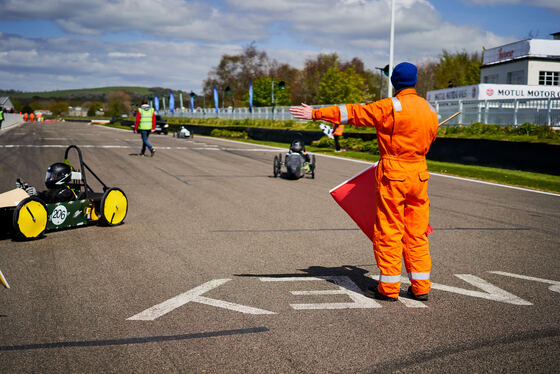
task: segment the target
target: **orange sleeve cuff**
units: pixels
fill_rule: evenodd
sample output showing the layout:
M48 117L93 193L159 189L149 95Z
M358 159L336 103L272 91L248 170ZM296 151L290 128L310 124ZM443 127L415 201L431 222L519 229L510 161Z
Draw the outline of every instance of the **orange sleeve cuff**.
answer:
M313 109L312 112L312 118L314 121L321 120L322 120L322 115L319 109Z

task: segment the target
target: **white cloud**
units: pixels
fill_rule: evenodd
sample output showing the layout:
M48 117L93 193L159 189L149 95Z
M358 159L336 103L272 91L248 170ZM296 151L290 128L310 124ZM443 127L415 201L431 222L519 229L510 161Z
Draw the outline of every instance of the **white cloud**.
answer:
M139 58L146 57L146 54L142 53L133 53L113 52L109 52L108 55L108 57L124 58Z
M124 43L109 43L81 38L33 39L11 36L0 35L0 73L3 88L41 91L58 89L123 85L135 85L149 87L158 86L199 91L203 81L211 67L217 65L222 54L232 54L241 53L242 47L232 44L198 44L191 42L171 42L147 41ZM26 48L17 49L18 44L26 45ZM75 78L70 81L67 77Z
M114 0L102 2L95 0L1 0L2 19L7 21L30 20L48 20L54 22L70 36L38 39L0 33L0 77L4 87L36 90L123 85L158 86L199 90L210 69L218 64L222 55L238 53L253 40L260 50L260 45L269 45L266 52L280 62L301 68L307 58L314 58L319 52L328 53L336 52L344 59L360 57L368 68L385 65L388 61L390 12L390 0L193 0ZM398 0L397 4L395 62L406 60L415 62L438 57L442 49L476 51L514 41L470 25L458 25L446 22L428 0ZM134 32L136 42L119 43L102 41L100 36L122 35L122 41L130 31ZM280 48L273 48L273 42L278 29L286 39ZM518 2L523 0L485 0L485 3ZM535 0L552 7L560 1ZM76 77L72 81L61 77Z

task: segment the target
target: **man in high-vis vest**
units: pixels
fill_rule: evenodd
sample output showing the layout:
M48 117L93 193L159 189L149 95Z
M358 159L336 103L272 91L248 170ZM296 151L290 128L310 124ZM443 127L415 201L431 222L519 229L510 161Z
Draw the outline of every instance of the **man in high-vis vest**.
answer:
M136 133L140 131L142 138L142 148L139 156L145 156L146 147L150 150L151 156L152 158L156 151L148 141L149 134L155 132L156 122L155 111L148 103L147 99L143 99L141 107L137 111L135 126L134 131Z
M369 126L376 127L380 158L376 171L376 177L378 186L377 197L376 218L374 228L374 255L381 274L377 287L368 289L366 295L383 300L396 301L399 295L400 287L402 260L403 256L411 285L408 289L408 295L414 299L426 301L431 287L430 279L431 263L427 233L430 203L427 193L429 175L425 157L437 134L438 120L435 110L427 101L416 94L417 68L412 64L404 62L395 67L391 77L391 81L396 91L395 97L387 98L366 105L350 104L313 109L306 105L289 108L294 118L326 121L336 124L352 124L356 126Z
M0 128L2 127L2 123L4 119L4 110L1 106L0 109Z

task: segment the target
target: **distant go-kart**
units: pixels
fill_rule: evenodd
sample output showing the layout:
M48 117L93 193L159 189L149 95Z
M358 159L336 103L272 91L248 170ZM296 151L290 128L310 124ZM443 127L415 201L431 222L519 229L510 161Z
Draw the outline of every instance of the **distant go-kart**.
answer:
M311 155L311 158L305 151L303 141L299 140L294 140L285 156L284 161L282 159L282 154L274 156L273 165L273 171L274 177L276 177L283 174L282 169L283 165L285 168L285 176L289 179L298 179L303 177L306 175L311 175L311 178L315 178L316 162L315 155Z
M192 139L194 135L193 133L183 126L181 126L181 128L177 131L173 133L173 137L182 138L187 138Z
M49 231L84 226L94 222L98 222L106 226L113 226L123 223L128 211L128 202L125 193L119 188L109 188L101 180L88 166L83 160L81 150L75 145L71 145L65 150L64 163L55 163L48 168L45 182L48 190L37 193L34 187L30 187L27 183L18 180L16 189L0 194L0 232L11 233L21 240L33 239L41 237L45 231ZM103 187L103 192L94 192L86 180L86 169ZM74 169L68 161L68 154L71 149L76 149L80 166L79 170Z

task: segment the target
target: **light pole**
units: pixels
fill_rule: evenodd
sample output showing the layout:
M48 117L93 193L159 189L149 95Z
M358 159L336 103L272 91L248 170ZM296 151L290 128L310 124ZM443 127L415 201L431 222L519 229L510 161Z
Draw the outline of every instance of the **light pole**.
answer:
M395 16L395 0L392 0L391 5L391 17L390 40L389 64L388 72L389 74L389 78L391 74L393 69L393 65L394 43L394 38ZM387 87L387 97L392 97L392 86L389 81L389 83Z

